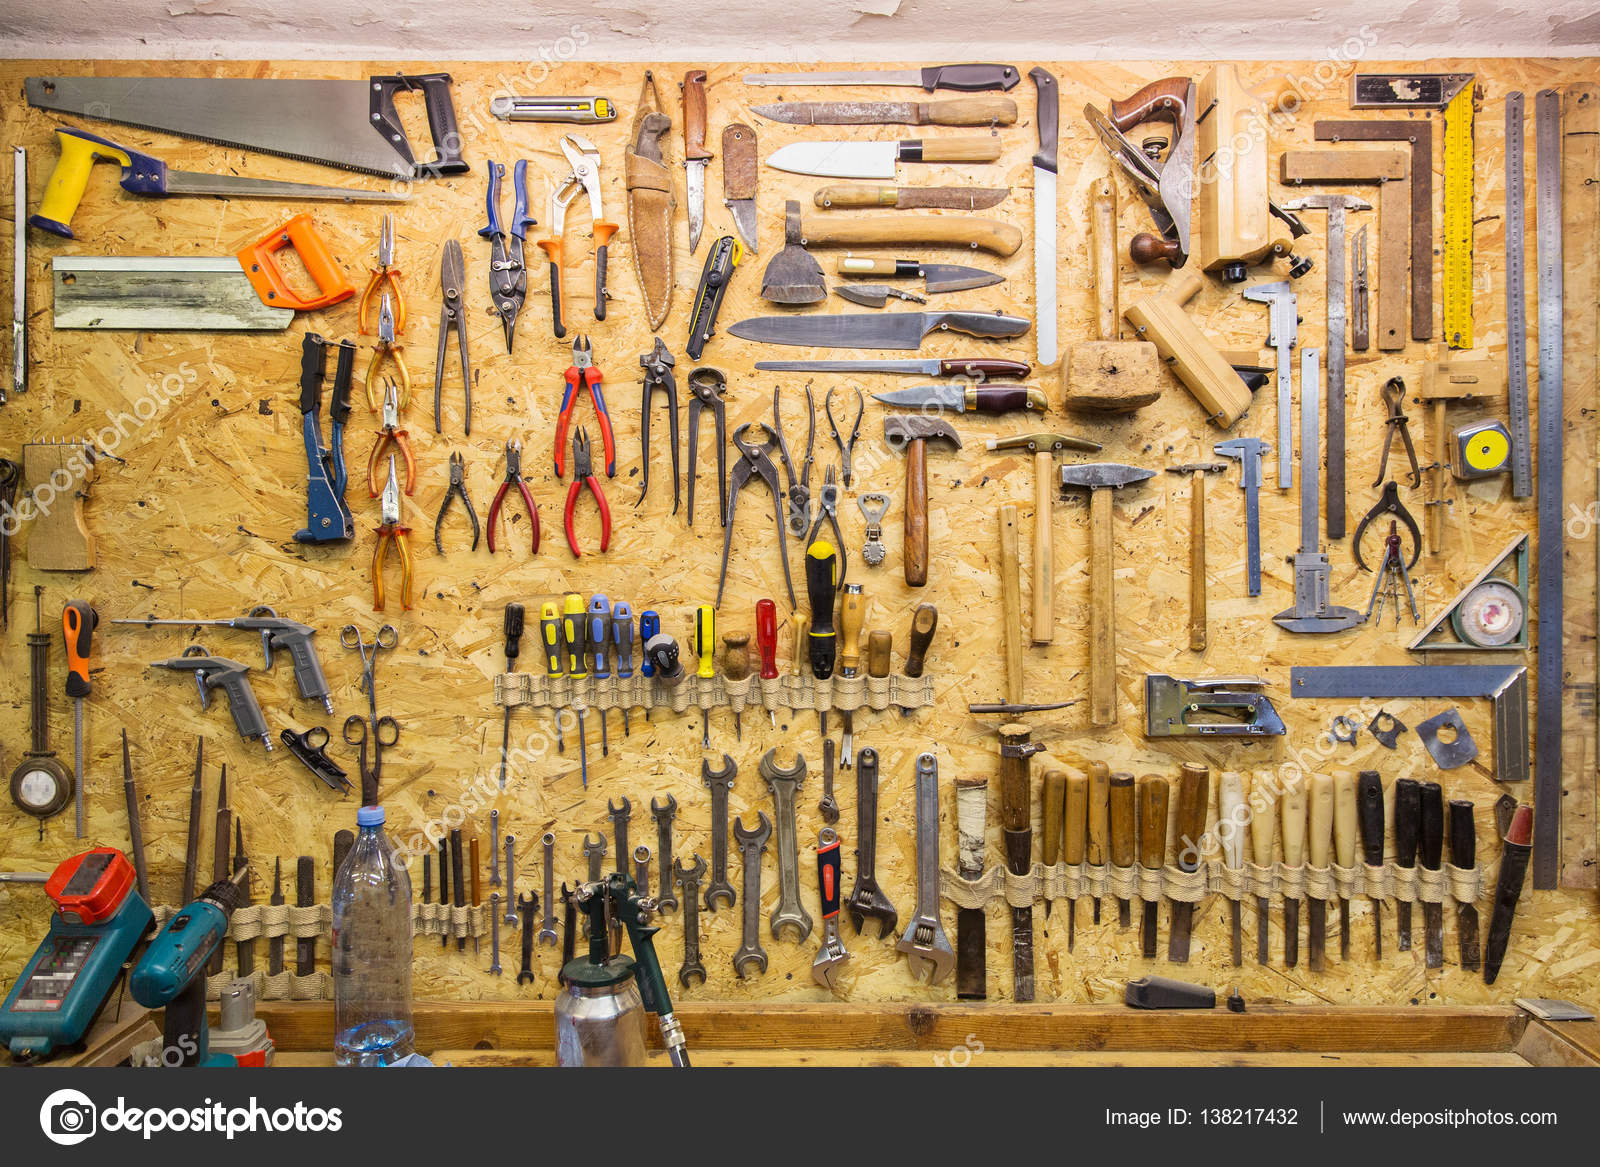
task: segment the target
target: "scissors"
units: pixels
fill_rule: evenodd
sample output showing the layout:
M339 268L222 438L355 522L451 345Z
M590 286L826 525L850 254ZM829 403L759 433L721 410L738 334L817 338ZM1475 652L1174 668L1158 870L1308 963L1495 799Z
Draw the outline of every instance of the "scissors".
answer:
M359 715L349 715L343 725L343 737L346 743L358 746L358 772L360 776L363 805L376 805L379 800L379 781L383 747L396 745L399 735L399 725L392 716L385 715L377 719L371 737L373 742L374 766L372 770L368 770L368 755L369 733L367 721Z
M343 627L340 636L341 645L348 649L356 649L361 656L362 666L361 690L368 695L370 735L373 742L373 765L371 775L374 791L381 776L383 746L394 744L398 737L398 723L391 717L379 717L376 701L376 670L380 652L396 649L399 634L393 625L385 624L379 627L372 642L366 642L357 626L351 624ZM349 725L347 720L344 733L346 743L357 744L359 740L351 737ZM386 722L393 729L389 740L385 741L381 725ZM363 760L363 797L367 793L365 765ZM364 746L368 735L364 732L359 742Z

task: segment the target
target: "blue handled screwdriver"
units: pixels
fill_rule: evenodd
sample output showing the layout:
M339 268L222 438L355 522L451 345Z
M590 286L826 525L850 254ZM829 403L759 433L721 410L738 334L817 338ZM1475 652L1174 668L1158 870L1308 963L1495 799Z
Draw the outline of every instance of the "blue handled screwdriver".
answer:
M597 682L610 680L610 672L608 660L610 635L611 609L608 597L602 594L594 594L588 607L587 646L592 658L591 672ZM602 735L602 754L607 757L609 753L607 721L608 709L603 705L599 709Z
M658 613L653 610L646 610L641 614L639 622L639 638L641 645L645 645L655 636L661 633L661 621ZM641 674L646 677L655 677L656 671L647 652L641 658Z
M616 658L616 675L619 680L627 681L633 677L633 629L631 604L620 600L613 608L611 629ZM630 707L625 701L622 707L625 735L630 736Z

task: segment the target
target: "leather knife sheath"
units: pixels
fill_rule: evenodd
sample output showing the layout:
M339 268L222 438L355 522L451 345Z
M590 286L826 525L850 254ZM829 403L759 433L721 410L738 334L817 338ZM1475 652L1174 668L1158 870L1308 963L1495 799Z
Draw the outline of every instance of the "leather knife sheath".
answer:
M625 182L628 198L630 244L650 327L657 331L668 315L674 283L671 226L676 205L671 174L662 157L662 144L672 123L663 111L651 72L646 72L625 158Z

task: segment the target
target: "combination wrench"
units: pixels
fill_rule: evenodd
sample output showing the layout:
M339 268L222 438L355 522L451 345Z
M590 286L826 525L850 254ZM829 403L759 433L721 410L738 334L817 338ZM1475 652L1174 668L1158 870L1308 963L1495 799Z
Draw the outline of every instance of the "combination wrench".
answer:
M543 903L544 909L542 923L537 939L542 944L555 944L557 940L554 910L553 855L555 840L554 832L546 832L541 839L543 851Z
M653 797L650 806L656 824L658 839L657 858L661 887L657 900L657 910L664 913L668 908L676 910L680 904L672 890L671 874L672 868L672 828L677 806L675 797L669 794L664 805L658 805Z
M761 858L772 832L771 824L764 812L758 812L758 826L753 830L744 829L740 818L734 821L732 829L741 854L745 902L742 924L742 941L732 960L736 975L744 979L746 965L756 964L758 973L766 973L769 958L759 941Z
M784 931L792 928L797 932L796 943L805 942L812 930L814 921L801 903L795 809L796 797L804 782L806 767L805 759L797 753L795 761L789 768L781 768L775 763L776 747L765 754L758 768L774 801L779 873L779 901L769 916L770 935L776 940L782 940Z
M491 810L490 814L491 824L491 847L490 864L491 870L490 883L491 887L500 887L502 882L500 871L499 848L500 837L498 827L499 814L498 810Z
M912 977L920 982L925 967L929 974L928 985L939 984L954 968L955 958L939 917L939 872L937 778L937 761L931 753L922 753L916 759L916 780L917 900L914 915L896 946L897 951L906 954Z
M500 957L500 915L499 906L501 898L499 892L493 892L490 897L491 951L492 960L489 972L497 977L503 973Z
M521 965L517 979L519 985L532 983L535 978L532 968L532 954L535 929L534 918L537 907L537 897L530 893L518 897L516 904L518 911L522 918L521 955Z
M639 895L643 898L648 899L650 895L649 889L651 852L647 845L639 844L633 848L633 857L635 868L635 884Z
M706 972L700 957L700 943L698 919L700 883L707 870L704 859L695 853L692 868L685 868L680 860L674 860L672 866L673 880L683 891L684 959L679 971L680 983L687 989L706 982Z
M631 817L631 802L625 795L619 808L608 799L608 813L614 828L616 872L626 874L629 851L628 825Z
M727 876L728 798L737 774L737 766L729 756L724 753L722 768L713 771L706 760L702 760L702 779L710 791L712 804L711 825L712 860L710 881L706 888L704 904L707 911L715 912L721 899L729 909L736 904L736 894Z
M857 757L857 801L858 821L857 872L847 903L854 929L858 935L862 933L864 920L868 918L878 920L881 938L893 935L898 919L897 911L878 885L875 876L875 857L878 783L878 753L873 747L864 747Z
M515 835L507 834L504 839L504 849L506 872L506 909L505 923L514 929L518 926L517 901L514 887L515 873L514 848L515 844Z

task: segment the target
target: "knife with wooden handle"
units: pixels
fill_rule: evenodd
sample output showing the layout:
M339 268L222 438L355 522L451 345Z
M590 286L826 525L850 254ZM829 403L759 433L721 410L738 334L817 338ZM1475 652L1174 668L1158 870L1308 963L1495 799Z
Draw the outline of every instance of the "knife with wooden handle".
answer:
M1253 778L1250 795L1252 815L1251 824L1252 861L1259 867L1271 869L1273 860L1273 851L1277 820L1276 809L1276 795L1272 785L1275 780L1271 772L1258 771ZM1270 963L1270 905L1268 896L1258 895L1256 899L1258 920L1257 951L1258 964L1264 966Z
M1331 775L1316 774L1311 777L1309 797L1309 823L1307 845L1310 867L1324 870L1329 866L1334 818L1334 784ZM1326 898L1311 897L1309 901L1308 932L1308 964L1311 972L1325 972L1326 924Z
M1204 842L1209 796L1209 768L1203 765L1185 762L1181 767L1177 800L1176 829L1177 867L1187 873L1198 870ZM1174 900L1169 938L1168 960L1184 964L1189 958L1194 906L1194 901Z
M1123 772L1111 775L1109 786L1110 859L1112 866L1125 869L1134 865L1136 849L1136 813L1134 775ZM1131 904L1128 898L1118 897L1118 928L1125 929L1131 925Z
M1354 867L1357 842L1357 801L1355 776L1347 771L1334 776L1334 819L1333 824L1334 862L1341 867ZM1350 906L1348 896L1341 895L1339 899L1340 925L1340 961L1347 961L1349 957L1350 931Z
M1043 782L1042 801L1042 859L1046 868L1054 866L1060 859L1061 839L1067 778L1066 771L1055 769L1046 772ZM1046 896L1044 903L1044 913L1048 921L1052 911L1052 900Z
M1247 828L1242 775L1238 772L1224 772L1219 779L1219 821L1218 830L1225 867L1236 870L1243 868L1244 836ZM1231 960L1234 967L1242 966L1242 903L1236 899L1230 899Z
M1413 779L1401 778L1394 785L1393 830L1395 851L1394 864L1409 871L1415 867L1420 833L1421 803L1421 784ZM1410 951L1412 944L1412 901L1397 899L1397 918L1398 948L1402 951Z
M1169 786L1165 778L1153 774L1144 776L1139 782L1139 865L1148 870L1158 870L1164 866L1166 852ZM1155 959L1157 954L1159 898L1143 900L1142 930L1142 955L1147 959Z
M1357 812L1362 843L1363 861L1368 866L1381 867L1384 861L1385 839L1385 816L1384 793L1379 774L1375 771L1363 771L1359 774L1357 786ZM1375 896L1371 898L1374 926L1375 958L1381 960L1383 951L1382 898Z
M1090 866L1104 866L1108 859L1109 793L1110 772L1106 763L1095 761L1088 765L1088 788L1087 841L1085 860ZM1095 925L1100 923L1101 902L1097 894L1093 901L1092 921Z
M1082 774L1069 774L1066 782L1062 844L1062 859L1069 866L1076 866L1083 863L1085 857L1088 797L1088 778ZM1072 951L1075 943L1076 897L1069 901L1068 930L1068 952Z
M1306 809L1307 801L1304 778L1300 775L1289 775L1284 778L1282 794L1279 803L1283 859L1285 868L1296 868L1303 864L1305 855ZM1300 901L1286 894L1284 898L1285 960L1286 967L1293 968L1298 964Z
M1422 867L1430 871L1440 871L1442 866L1444 822L1444 801L1440 783L1430 782L1422 785L1420 792L1419 860ZM1422 907L1425 936L1425 968L1441 968L1443 964L1442 903L1423 900Z
M806 246L867 246L898 245L935 247L942 246L984 251L1003 256L1013 255L1022 244L1022 230L1011 224L981 216L890 215L866 217L814 215L803 219L801 228Z
M1449 802L1449 843L1451 864L1459 869L1472 870L1475 866L1475 834L1474 807L1472 801L1457 799ZM1480 961L1479 946L1479 916L1475 903L1465 902L1458 905L1457 912L1461 967L1467 971L1478 971Z

